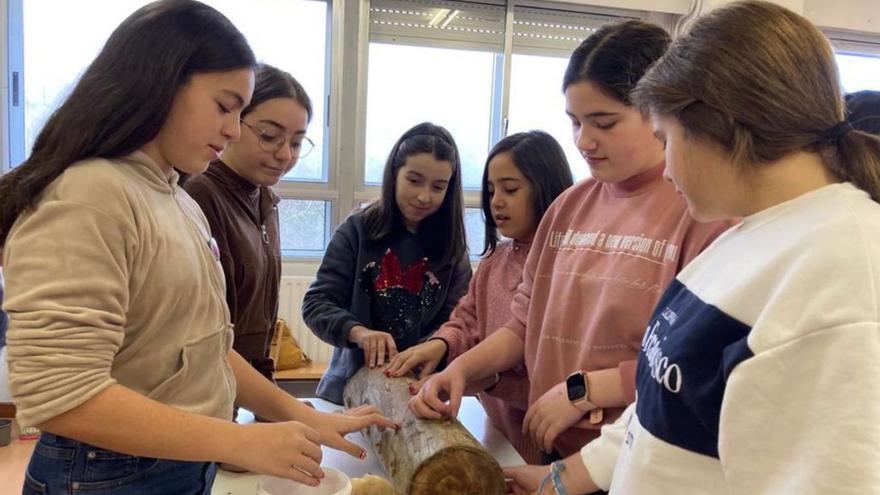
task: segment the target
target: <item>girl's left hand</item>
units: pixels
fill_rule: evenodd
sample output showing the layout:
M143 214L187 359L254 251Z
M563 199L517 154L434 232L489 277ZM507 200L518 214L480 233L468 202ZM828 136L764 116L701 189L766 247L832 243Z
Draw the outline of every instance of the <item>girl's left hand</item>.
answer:
M550 473L550 466L530 465L525 466L509 467L503 468L504 475L507 480L507 492L516 495L545 495L543 494L536 494L542 480ZM552 494L552 484L550 484L550 492L545 485L544 494Z
M569 401L565 382L561 382L553 387L541 396L528 410L524 420L522 432L527 435L540 447L546 452L552 452L554 442L558 435L575 424L586 414L577 408Z
M419 344L399 353L392 359L386 371L386 375L394 377L399 377L404 375L414 368L420 367L419 379L423 379L434 372L440 362L447 351L448 346L444 340L438 339L431 339L423 343Z
M340 450L360 459L364 459L367 453L364 449L356 444L345 439L346 434L358 431L369 426L376 426L381 430L388 428L399 429L399 425L379 413L375 406L366 405L347 410L343 413L328 413L315 411L302 421L315 429L321 437L320 443L336 450Z

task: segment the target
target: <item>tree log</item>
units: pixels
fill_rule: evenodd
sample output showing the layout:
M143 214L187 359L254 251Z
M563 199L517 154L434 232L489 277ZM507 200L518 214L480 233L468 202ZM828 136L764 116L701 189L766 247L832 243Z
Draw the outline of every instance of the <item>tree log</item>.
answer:
M402 425L399 431L388 429L382 433L375 426L361 431L378 456L396 491L405 495L503 495L505 491L504 475L498 463L457 419L434 420L417 418L407 407L410 397L407 386L415 381L410 377L389 378L384 375L384 368L371 369L364 367L349 380L343 393L346 407L352 408L367 404L376 406L383 414Z

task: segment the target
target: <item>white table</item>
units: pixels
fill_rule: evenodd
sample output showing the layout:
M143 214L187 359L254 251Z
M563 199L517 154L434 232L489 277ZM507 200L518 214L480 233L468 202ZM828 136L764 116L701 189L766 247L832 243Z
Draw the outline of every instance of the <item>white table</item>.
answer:
M526 463L505 437L490 424L480 403L473 397L464 397L458 418L465 427L495 458L501 466L510 466L521 465ZM367 460L361 461L344 453L324 447L322 465L337 468L351 477L359 477L369 473L385 475L377 456L369 447L360 433L352 433L347 438L357 444L368 449ZM249 473L239 474L219 470L212 490L212 495L255 495L261 475ZM320 411L341 411L342 407L320 399L307 399ZM245 423L253 420L253 416L243 410L239 415L239 422Z

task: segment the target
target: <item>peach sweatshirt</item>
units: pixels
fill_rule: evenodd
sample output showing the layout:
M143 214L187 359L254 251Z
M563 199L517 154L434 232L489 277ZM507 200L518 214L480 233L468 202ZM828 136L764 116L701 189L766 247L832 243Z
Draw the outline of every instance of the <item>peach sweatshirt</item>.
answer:
M729 227L731 223L698 223L689 214L684 200L662 176L663 164L616 185L587 179L567 190L553 203L541 221L523 272L523 279L510 307L512 316L504 325L524 339L525 362L530 382L529 405L573 372L619 368L628 403L635 399L635 364L647 323L664 289L680 270ZM565 457L574 453L600 433L598 424L596 428L572 428L560 434L555 443L556 450ZM621 414L620 410L605 410L605 423L612 421Z

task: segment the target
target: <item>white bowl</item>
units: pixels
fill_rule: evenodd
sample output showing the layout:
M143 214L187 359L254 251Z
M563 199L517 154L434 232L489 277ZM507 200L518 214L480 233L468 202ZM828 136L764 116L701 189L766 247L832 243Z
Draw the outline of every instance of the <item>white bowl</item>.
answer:
M352 487L349 477L337 469L321 466L325 475L318 487L313 487L296 482L292 480L268 476L264 476L258 487L257 495L351 495Z

